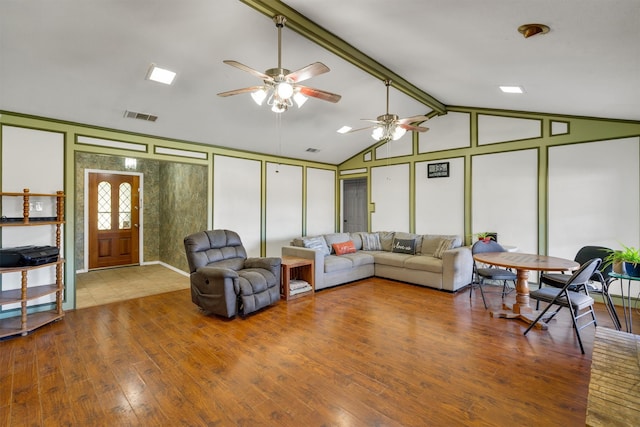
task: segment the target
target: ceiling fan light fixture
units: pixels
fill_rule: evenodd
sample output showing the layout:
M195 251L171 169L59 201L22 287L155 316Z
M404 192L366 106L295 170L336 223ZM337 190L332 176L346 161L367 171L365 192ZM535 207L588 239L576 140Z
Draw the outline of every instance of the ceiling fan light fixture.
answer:
M291 98L294 92L294 88L293 87L290 83L286 82L281 82L277 84L276 88L276 92L281 99L287 99Z
M268 91L262 88L255 91L251 93L251 96L256 103L257 105L261 106L266 98L268 94Z
M399 126L395 126L391 134L392 140L395 140L393 141L400 139L406 132L407 131L403 128Z
M276 102L272 104L271 110L275 113L281 113L286 111L288 107L286 103L278 102Z
M376 126L373 130L371 135L374 140L379 141L383 139L385 134L385 131L384 126Z
M299 109L308 99L308 97L307 97L298 91L300 90L296 91L294 95L293 94L293 98Z

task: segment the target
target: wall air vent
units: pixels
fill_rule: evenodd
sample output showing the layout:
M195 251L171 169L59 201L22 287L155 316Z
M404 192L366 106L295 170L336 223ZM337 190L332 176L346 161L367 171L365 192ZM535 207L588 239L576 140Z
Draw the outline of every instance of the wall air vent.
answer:
M154 122L156 121L158 117L154 115L142 113L126 110L124 116L124 117L129 118L138 119L147 121Z
M316 153L320 151L320 149L314 148L307 148L306 150L307 152Z

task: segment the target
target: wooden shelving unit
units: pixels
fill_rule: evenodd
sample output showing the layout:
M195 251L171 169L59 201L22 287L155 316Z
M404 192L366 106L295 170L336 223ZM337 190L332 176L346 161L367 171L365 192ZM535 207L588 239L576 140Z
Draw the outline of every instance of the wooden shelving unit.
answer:
M15 273L19 272L21 276L21 285L19 289L4 290L0 288L0 306L20 303L20 316L0 319L0 338L16 335L25 335L29 332L51 322L61 319L64 315L62 308L62 297L64 288L63 281L63 271L64 259L60 256L57 261L34 266L0 267L0 274ZM61 227L64 223L64 192L59 191L55 194L31 193L27 188L21 193L14 193L4 192L0 193L0 197L23 197L23 215L21 220L13 221L0 220L0 227L33 226L48 226L54 228L56 247L61 248ZM29 217L30 197L48 197L55 198L56 204L56 216L45 220L33 219ZM33 270L55 266L55 283L28 286L28 273ZM54 309L30 313L28 311L28 302L52 294L56 295Z

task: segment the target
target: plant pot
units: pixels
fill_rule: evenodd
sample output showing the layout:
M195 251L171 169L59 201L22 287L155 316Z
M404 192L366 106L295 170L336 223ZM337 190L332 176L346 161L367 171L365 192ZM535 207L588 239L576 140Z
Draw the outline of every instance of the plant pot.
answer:
M612 265L612 270L614 273L621 274L625 274L622 262L614 262Z
M640 277L640 263L635 264L626 262L624 262L623 265L624 271L627 276L636 277Z

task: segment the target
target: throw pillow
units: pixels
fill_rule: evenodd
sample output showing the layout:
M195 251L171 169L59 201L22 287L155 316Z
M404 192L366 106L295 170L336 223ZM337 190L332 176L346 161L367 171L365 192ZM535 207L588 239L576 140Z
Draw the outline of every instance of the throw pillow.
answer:
M444 252L452 248L455 241L455 238L443 238L434 252L434 257L438 258L442 258Z
M379 237L381 244L382 250L390 252L392 251L393 241L395 233L395 232L380 231L376 233L380 236Z
M392 252L398 253L411 254L415 254L415 239L402 239L394 238L392 248Z
M363 245L363 250L382 250L382 248L379 237L377 233L363 233L361 234Z
M356 252L356 249L353 241L350 240L350 241L338 243L334 243L332 246L334 251L335 251L336 255L342 255Z
M329 249L323 236L317 236L315 237L307 237L303 238L303 243L304 247L316 250L321 251L325 256L330 254Z
M351 240L348 233L330 233L326 234L322 234L329 249L330 253L334 253L333 246L334 243L342 243Z

